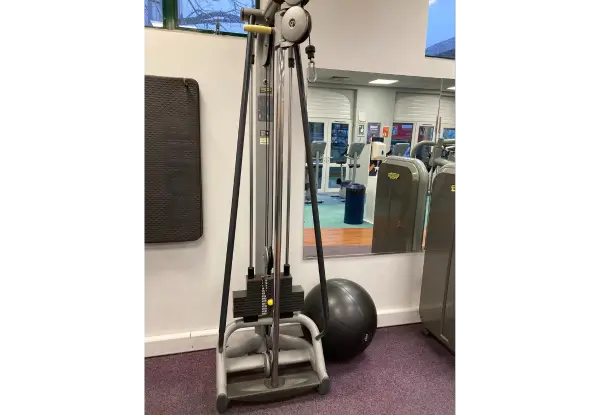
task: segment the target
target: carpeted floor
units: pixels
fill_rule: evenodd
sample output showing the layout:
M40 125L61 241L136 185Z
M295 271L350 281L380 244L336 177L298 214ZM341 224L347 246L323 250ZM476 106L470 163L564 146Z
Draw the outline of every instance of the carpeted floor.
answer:
M331 392L326 397L313 393L283 401L260 405L232 404L229 414L308 414L366 415L375 414L398 415L447 415L455 413L455 383L454 356L432 338L421 335L421 325L406 325L379 329L367 351L358 358L347 364L328 364L328 372L332 382ZM194 415L215 413L215 353L211 350L145 359L145 386L146 390L145 415Z

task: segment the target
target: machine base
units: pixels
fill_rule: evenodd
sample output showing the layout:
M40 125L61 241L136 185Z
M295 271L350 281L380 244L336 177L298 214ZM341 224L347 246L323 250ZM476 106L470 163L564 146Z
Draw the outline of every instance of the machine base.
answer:
M319 388L321 384L317 374L310 369L298 373L282 374L278 377L279 385L276 389L271 386L271 378L261 377L257 379L245 380L228 384L227 389L228 399L233 400L247 402L262 402L272 400L277 400L296 395Z

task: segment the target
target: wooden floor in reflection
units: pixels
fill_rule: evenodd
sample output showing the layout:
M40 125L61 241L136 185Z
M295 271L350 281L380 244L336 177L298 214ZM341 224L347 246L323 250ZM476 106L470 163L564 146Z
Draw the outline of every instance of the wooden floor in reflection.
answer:
M321 231L323 243L323 246L371 246L372 242L373 232L373 228L323 228ZM314 231L312 228L304 229L304 246L316 246ZM426 234L425 230L424 241Z
M371 246L372 242L373 230L372 228L323 228L321 231L323 243L323 246ZM312 228L308 229L304 229L304 246L312 246L316 245L314 234L314 230Z

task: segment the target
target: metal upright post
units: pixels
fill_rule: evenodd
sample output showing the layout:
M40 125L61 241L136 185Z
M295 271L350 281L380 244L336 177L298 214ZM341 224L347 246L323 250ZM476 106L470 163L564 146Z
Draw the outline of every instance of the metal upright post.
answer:
M292 71L294 66L293 53L290 47L288 50L288 65L289 69L288 78L288 122L287 145L287 193L286 216L286 243L285 256L284 275L290 275L289 249L290 235L291 199L291 168L292 146L292 104L291 106L293 82Z
M239 119L234 178L228 238L225 266L220 316L218 344L219 351L223 350L224 335L227 317L229 296L232 268L238 210L242 168L246 123L249 89L250 72L251 67L250 63L253 47L252 33L248 33L247 39L242 94L240 108L240 115Z
M274 194L275 198L274 205L274 243L273 247L274 253L273 301L273 305L272 314L273 318L272 341L272 353L271 386L275 388L279 387L278 362L279 354L280 310L280 283L282 272L281 250L282 246L282 216L283 182L283 158L284 154L283 149L283 129L285 109L284 90L285 73L284 56L284 51L278 48L277 55L279 66L279 77L277 81L276 108L276 119L275 128L276 132L275 147L275 179Z
M321 339L326 333L329 317L328 297L327 290L322 240L318 207L317 191L315 174L312 169L308 169L308 173L311 202L318 266L324 322L324 326L321 332L316 339ZM291 46L294 50L294 55L296 62L296 67L298 87L305 148L306 160L312 160L311 152L306 94L301 58L298 44Z
M249 127L249 192L250 195L249 200L249 254L248 277L253 279L254 275L254 244L254 189L254 133L254 99L255 95L254 90L254 66L255 54L252 52L250 65L251 65L250 73L249 88L251 94L249 97L249 110L250 114ZM251 32L249 35L253 43L255 37ZM253 24L255 19L251 16L250 23Z

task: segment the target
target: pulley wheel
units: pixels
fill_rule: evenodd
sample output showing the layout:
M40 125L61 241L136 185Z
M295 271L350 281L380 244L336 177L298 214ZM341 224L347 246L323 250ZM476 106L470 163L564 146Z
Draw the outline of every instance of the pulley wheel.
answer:
M311 18L309 13L300 6L293 6L286 11L282 19L281 26L281 34L284 40L295 43L302 43L307 39L311 29Z

